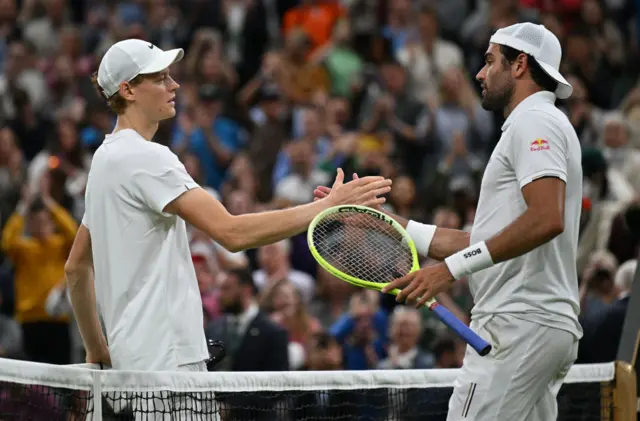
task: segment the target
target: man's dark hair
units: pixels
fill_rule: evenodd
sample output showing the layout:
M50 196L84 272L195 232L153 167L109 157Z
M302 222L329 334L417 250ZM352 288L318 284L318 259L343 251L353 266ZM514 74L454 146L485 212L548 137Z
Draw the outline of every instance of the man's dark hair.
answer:
M228 275L237 277L238 281L241 286L247 286L251 287L253 294L255 295L259 292L255 284L252 274L249 269L245 268L234 268L227 271Z
M437 341L434 346L434 353L436 358L440 358L446 353L452 353L456 351L456 341L452 337L446 336Z
M555 92L558 86L558 83L542 69L536 59L530 55L525 53L527 55L527 59L532 80L541 88L546 91ZM500 50L506 60L509 64L513 63L522 52L509 46L500 45Z
M31 203L28 209L28 211L30 215L43 211L47 209L42 198L38 197Z

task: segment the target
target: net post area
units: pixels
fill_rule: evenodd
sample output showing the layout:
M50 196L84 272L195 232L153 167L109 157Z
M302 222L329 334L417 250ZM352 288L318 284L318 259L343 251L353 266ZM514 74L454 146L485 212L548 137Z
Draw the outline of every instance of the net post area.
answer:
M12 360L0 359L0 421L81 421L131 421L135 420L190 421L259 421L445 421L453 383L459 372L455 369L288 372L235 373L231 372L200 373L188 372L153 372L101 370L87 366L57 366ZM579 420L584 421L635 421L635 374L630 364L622 362L610 362L601 364L576 365L572 367L558 395L559 421Z

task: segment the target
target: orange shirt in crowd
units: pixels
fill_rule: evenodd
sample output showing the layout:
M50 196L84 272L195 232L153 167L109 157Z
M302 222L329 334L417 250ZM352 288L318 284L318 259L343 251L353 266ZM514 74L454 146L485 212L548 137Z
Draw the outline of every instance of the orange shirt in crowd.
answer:
M69 250L73 243L78 226L72 216L61 206L54 204L48 209L59 231L42 241L24 236L25 218L22 214L16 212L9 218L2 232L2 249L13 263L15 274L15 317L18 322L59 321L69 321L67 316L52 317L48 315L45 309L46 300L52 288L60 284L65 278L64 268Z
M325 44L331 37L334 25L340 18L346 15L346 9L336 0L326 0L322 1L314 0L313 4L297 6L286 12L283 19L283 30L285 35L295 28L302 28L312 41L313 50Z

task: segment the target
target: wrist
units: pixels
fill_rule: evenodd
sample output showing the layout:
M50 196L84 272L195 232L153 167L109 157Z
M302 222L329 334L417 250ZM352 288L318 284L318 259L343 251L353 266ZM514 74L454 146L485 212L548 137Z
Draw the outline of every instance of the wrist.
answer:
M412 239L419 255L428 256L429 249L432 241L435 235L436 229L435 225L424 224L411 220L407 223L406 231Z
M446 258L444 262L453 276L456 280L471 274L490 267L494 265L494 263L485 242L481 241L470 246Z

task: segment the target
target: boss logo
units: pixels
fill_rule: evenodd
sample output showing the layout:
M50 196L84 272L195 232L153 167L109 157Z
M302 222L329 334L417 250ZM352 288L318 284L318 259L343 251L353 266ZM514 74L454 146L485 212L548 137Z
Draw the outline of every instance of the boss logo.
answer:
M464 258L468 258L481 254L481 249L478 248L478 249L473 250L463 254Z

